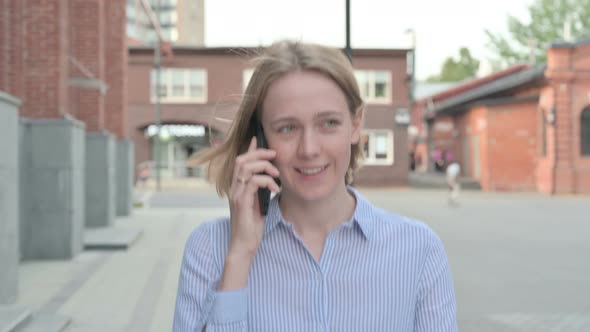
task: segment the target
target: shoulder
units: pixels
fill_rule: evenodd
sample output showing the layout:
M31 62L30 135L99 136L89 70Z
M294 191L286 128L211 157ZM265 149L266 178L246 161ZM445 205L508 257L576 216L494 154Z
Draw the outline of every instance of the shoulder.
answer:
M363 230L367 230L368 238L372 244L371 247L376 249L383 258L392 261L404 261L406 268L417 276L422 275L422 271L432 265L445 267L447 260L443 244L440 238L430 226L423 222L400 214L377 207L358 195L361 208L364 212L358 214L357 220Z
M189 243L192 240L199 240L199 241L211 236L217 236L229 231L229 217L220 217L210 220L206 221L200 224L193 229L189 237Z
M373 206L376 225L378 229L384 231L384 234L396 233L401 232L407 234L411 234L416 239L432 240L433 238L437 236L430 226L423 222L412 218L379 208Z
M230 222L228 217L222 217L203 222L193 229L186 242L185 251L185 255L204 255L209 254L216 258L223 257L229 243Z
M416 267L423 266L427 262L433 260L438 262L442 262L446 261L446 255L443 242L436 232L428 225L424 222L391 212L375 208L375 221L374 237L381 248L385 248L394 255L404 255L407 257L412 257L410 260L417 264Z
M430 247L432 243L437 241L438 237L430 226L421 221L413 219L403 215L377 207L357 193L357 199L360 209L356 216L359 223L365 229L370 230L375 239L380 239L389 243L404 243L404 246L415 248L423 248Z

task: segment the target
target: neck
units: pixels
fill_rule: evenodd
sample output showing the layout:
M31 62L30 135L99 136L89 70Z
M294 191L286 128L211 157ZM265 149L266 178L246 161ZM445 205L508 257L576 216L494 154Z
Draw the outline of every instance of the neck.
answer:
M304 237L309 234L326 237L331 231L350 219L354 212L356 201L353 194L349 193L345 185L340 189L325 199L314 201L306 201L298 199L292 196L287 192L281 193L281 198L280 205L281 211L286 221L293 225L294 229L300 236Z

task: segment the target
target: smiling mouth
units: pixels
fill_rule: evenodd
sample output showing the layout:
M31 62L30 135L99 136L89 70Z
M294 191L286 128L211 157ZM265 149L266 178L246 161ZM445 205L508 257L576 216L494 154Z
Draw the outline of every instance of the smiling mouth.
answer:
M295 168L298 172L304 175L314 175L319 173L326 169L328 166L327 164L326 166L310 168Z

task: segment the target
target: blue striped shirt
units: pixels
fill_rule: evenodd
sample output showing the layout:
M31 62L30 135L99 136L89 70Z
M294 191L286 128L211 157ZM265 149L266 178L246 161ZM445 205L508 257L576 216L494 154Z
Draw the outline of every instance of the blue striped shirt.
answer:
M263 239L250 269L247 288L234 291L217 291L216 287L222 273L224 260L228 249L230 228L229 219L225 218L202 224L193 231L186 244L181 270L173 326L173 331L201 331L205 325L208 332L221 331L457 331L455 296L448 261L441 241L435 233L424 224L374 207L354 189L348 189L355 195L357 203L352 219L331 232L327 238L319 263L306 248L292 226L281 216L277 196L270 202Z

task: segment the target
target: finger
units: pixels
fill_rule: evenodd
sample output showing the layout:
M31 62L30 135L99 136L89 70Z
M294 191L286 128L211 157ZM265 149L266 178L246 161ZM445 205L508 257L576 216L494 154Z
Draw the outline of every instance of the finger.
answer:
M257 150L240 155L236 158L235 163L233 177L233 183L239 177L245 177L247 178L255 173L252 172L249 173L243 169L250 163L262 160L272 160L276 157L276 152L272 150L260 149Z
M265 173L273 177L279 177L279 171L273 164L266 160L256 160L258 161L253 161L246 164L242 166L241 170L238 174L238 180L240 176L241 177L245 177L247 178L254 174Z
M246 196L255 194L259 188L266 188L275 193L280 191L280 188L273 178L267 175L253 175L248 182L246 188L244 188L244 193Z
M230 203L236 207L251 206L253 198L251 194L247 190L248 185L249 183L249 179L243 179L243 181L235 181L232 185L230 189L230 193L229 198Z
M257 144L257 140L255 136L253 136L250 143L248 150L248 152L252 152L256 150Z
M276 155L276 151L267 149L263 149L259 148L253 151L249 151L243 154L239 155L236 159L236 163L243 162L247 162L260 159L270 160L274 159Z

